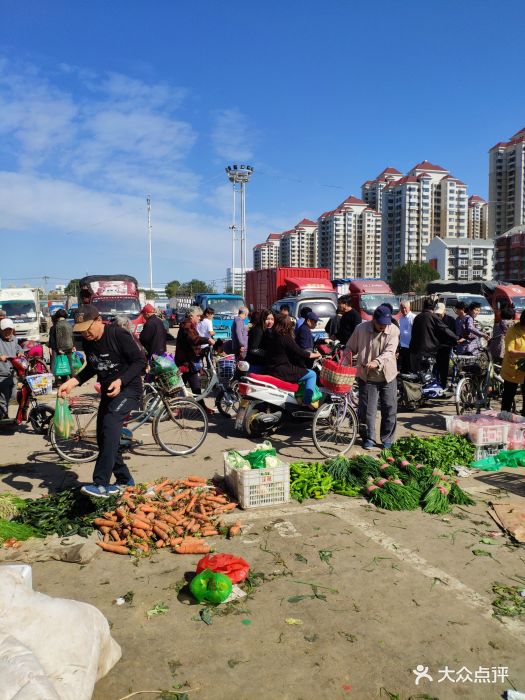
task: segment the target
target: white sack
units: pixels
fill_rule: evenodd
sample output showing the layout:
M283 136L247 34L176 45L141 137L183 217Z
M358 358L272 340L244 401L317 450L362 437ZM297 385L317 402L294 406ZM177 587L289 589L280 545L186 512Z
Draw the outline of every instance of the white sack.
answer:
M121 658L121 649L111 636L107 620L97 608L81 602L51 597L32 590L30 577L23 570L29 567L0 565L0 636L12 635L33 653L50 681L60 700L90 700L95 682L104 676Z

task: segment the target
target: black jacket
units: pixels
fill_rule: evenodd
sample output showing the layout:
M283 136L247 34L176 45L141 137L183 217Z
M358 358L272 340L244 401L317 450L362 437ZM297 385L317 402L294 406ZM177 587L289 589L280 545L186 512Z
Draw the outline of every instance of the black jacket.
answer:
M342 314L336 336L343 346L345 345L355 329L362 321L361 317L357 310L352 309Z
M455 344L458 338L443 322L439 317L429 310L424 310L416 316L413 322L411 340L409 348L411 353L417 355L435 355L440 347L444 345L450 346Z
M271 375L288 382L295 383L299 381L306 373L306 368L300 364L309 358L310 352L300 348L291 336L286 336L276 333L272 333L264 337L263 345L266 352L267 373Z
M246 361L250 364L257 365L266 365L265 355L265 351L263 347L263 340L265 332L261 325L257 324L250 329L248 333L248 349L246 357Z
M144 325L139 337L141 343L146 350L149 359L151 359L152 355L161 355L166 352L166 344L167 334L162 321L156 316L150 316Z

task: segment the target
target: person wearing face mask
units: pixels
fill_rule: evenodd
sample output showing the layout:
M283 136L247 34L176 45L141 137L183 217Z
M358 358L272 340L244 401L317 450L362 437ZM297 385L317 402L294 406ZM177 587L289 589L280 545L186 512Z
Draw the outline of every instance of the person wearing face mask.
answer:
M121 431L128 413L139 408L142 391L141 377L146 365L146 357L128 331L117 325L103 323L96 306L87 304L79 306L75 316L74 331L81 333L83 340L83 349L86 355L86 366L74 377L62 384L58 390L59 396L65 398L75 387L83 384L96 375L101 389L101 397L97 418L97 442L99 450L93 473L93 483L85 485L81 488L82 492L91 497L104 498L117 494L125 487L134 485L134 481L119 451ZM115 477L116 483L110 484L112 473Z
M390 448L394 440L397 422L397 371L396 355L399 342L399 328L392 323L392 314L388 307L381 305L375 309L372 320L359 324L352 334L346 345L346 349L352 353L357 362L357 371L359 394L358 414L363 448L368 450L375 448L375 428L378 400L380 401L381 418L380 429L381 442L384 449Z
M18 356L23 357L24 353L15 336L15 327L13 322L8 318L4 317L0 322L0 419L4 419L8 417L8 407L15 388L15 380L12 371L12 366L8 358L12 358Z

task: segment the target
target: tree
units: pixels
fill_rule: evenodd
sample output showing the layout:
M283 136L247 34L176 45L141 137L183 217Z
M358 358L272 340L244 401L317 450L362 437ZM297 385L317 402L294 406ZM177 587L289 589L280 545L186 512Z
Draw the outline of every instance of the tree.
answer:
M174 297L179 289L181 285L181 283L177 280L173 280L169 282L168 282L165 287L166 296L169 298Z
M213 288L205 282L197 279L193 279L181 285L178 290L177 290L179 294L183 294L192 295L196 293L213 293Z
M77 296L79 291L79 278L74 278L67 284L64 291L65 295L70 296Z
M144 293L146 299L149 300L153 300L157 298L157 294L154 290L146 289L138 288L139 293Z
M439 279L439 274L428 262L413 262L409 262L394 269L391 278L391 286L395 294L411 292L421 295L426 293L426 286L428 282Z

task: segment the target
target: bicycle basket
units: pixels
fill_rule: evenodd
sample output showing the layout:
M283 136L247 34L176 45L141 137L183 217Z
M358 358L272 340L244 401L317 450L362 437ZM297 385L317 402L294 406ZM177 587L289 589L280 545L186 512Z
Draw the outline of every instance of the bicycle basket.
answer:
M53 381L54 377L52 373L44 373L46 374L30 375L26 376L27 383L34 397L49 394L52 392Z
M355 380L357 372L356 368L351 366L347 366L330 359L323 359L320 374L320 384L334 393L344 394L349 392ZM350 357L350 365L351 363L351 355Z
M235 359L226 358L222 358L218 360L218 375L220 384L226 388L234 375L235 369Z
M154 382L161 394L168 395L175 394L180 390L181 384L181 378L177 371L172 372L164 372L154 376Z

